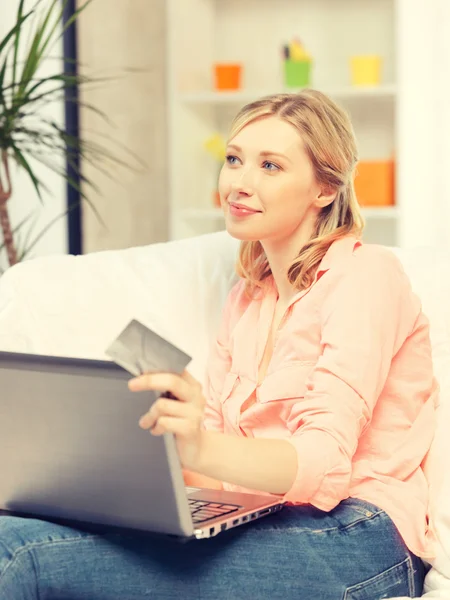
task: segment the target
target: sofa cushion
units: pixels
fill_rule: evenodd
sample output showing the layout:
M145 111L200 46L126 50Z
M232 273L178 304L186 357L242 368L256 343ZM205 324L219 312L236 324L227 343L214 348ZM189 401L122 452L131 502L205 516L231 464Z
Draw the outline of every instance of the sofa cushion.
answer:
M10 269L0 279L0 349L23 352L101 359L107 359L104 352L106 348L132 318L138 319L192 356L191 371L197 377L203 377L209 345L220 317L222 306L234 277L234 258L237 244L231 237L213 235L122 250L100 252L81 256L61 256L43 257L21 263Z
M428 573L425 583L425 598L450 598L450 472L447 468L448 457L450 457L450 276L450 253L429 248L417 248L413 249L394 249L395 253L399 256L410 279L414 290L422 300L423 309L430 321L430 332L432 344L434 370L440 386L439 406L436 413L437 425L435 436L426 464L426 473L430 486L430 510L437 537L437 557L432 562L433 567Z

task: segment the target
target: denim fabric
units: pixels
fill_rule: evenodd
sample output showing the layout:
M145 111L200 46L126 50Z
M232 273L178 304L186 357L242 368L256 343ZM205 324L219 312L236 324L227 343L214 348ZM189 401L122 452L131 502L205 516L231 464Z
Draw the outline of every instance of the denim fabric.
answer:
M424 575L423 563L407 550L397 530L387 514L366 502L349 498L329 513L307 506L287 506L279 513L222 534L210 540L180 542L169 538L109 532L95 533L37 520L5 516L0 518L0 600L141 600L146 598L196 600L227 599L374 600L402 596L420 597Z

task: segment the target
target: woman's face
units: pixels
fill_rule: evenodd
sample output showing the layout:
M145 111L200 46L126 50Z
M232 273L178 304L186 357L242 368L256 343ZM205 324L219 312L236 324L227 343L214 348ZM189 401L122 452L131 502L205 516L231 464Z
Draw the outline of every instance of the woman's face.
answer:
M228 144L225 163L221 171L219 182L219 189L222 207L225 215L227 231L234 237L242 240L280 243L296 237L309 239L313 232L318 213L323 206L330 202L324 202L320 187L316 180L311 162L307 154L300 136L293 126L278 117L270 116L252 122L243 128Z

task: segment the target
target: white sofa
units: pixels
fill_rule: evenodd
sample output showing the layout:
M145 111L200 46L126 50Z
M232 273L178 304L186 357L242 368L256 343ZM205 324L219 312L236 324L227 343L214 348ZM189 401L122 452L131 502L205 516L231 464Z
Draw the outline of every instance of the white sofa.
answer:
M216 332L225 298L235 278L234 270L237 242L222 232L191 239L124 250L102 252L79 257L63 256L40 258L20 264L6 272L0 279L0 350L105 359L104 350L131 318L137 318L194 356L190 369L202 381L209 345ZM401 259L430 319L435 368L441 387L441 404L438 410L438 428L427 465L432 493L432 513L438 537L438 554L426 579L424 598L450 598L450 471L445 468L450 452L450 255L428 248L412 250L392 249Z

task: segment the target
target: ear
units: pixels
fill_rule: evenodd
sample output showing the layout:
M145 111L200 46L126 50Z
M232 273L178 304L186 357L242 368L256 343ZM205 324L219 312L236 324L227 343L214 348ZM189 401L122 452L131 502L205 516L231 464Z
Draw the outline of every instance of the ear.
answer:
M333 190L330 188L321 189L316 197L315 204L317 208L323 208L331 204L335 199L337 195L337 190Z

